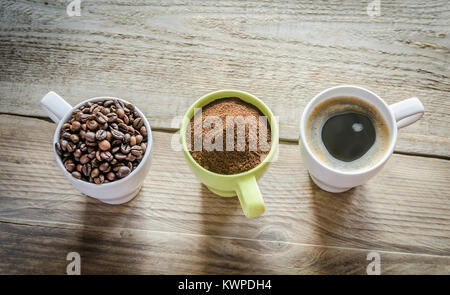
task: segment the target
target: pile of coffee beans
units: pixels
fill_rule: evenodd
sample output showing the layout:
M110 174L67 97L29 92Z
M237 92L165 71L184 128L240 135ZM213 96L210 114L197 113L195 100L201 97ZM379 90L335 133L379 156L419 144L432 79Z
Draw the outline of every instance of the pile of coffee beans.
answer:
M147 130L144 124L144 120L131 104L124 104L121 100L109 99L104 101L88 102L79 108L73 111L70 121L62 125L59 142L55 143L55 148L66 169L75 178L97 184L108 183L126 177L139 165L147 149Z

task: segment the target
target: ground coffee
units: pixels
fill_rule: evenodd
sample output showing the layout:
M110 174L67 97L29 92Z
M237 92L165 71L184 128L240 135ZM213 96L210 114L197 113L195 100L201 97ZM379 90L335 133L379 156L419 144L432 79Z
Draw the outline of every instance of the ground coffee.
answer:
M147 149L147 131L143 120L131 104L124 104L121 100L109 99L104 101L88 102L72 112L70 120L62 125L59 142L55 142L55 150L60 157L67 171L75 178L98 184L110 182L126 177L139 165Z
M264 159L270 149L271 143L271 133L270 126L267 122L267 118L254 106L245 102L237 97L219 99L203 107L201 116L195 116L191 119L189 127L187 131L188 145L193 158L203 167L213 172L221 174L235 174L250 170L260 164ZM195 147L195 141L204 142L205 136L211 135L210 131L216 127L215 124L205 124L205 120L211 116L217 117L222 121L221 130L212 136L207 138L213 142L216 140L222 140L222 144L223 150L207 150L204 145L198 151ZM242 128L245 123L245 140L239 142L238 135L239 124ZM233 138L231 146L227 141L227 130L229 133L229 138ZM201 126L200 132L194 132L197 126ZM257 132L250 132L254 130Z

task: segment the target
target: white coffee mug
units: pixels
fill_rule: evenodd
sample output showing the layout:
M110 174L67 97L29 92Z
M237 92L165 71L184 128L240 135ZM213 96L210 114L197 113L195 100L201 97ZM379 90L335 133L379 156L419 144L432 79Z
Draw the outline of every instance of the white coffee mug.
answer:
M144 123L147 130L147 148L143 158L137 167L126 177L116 181L102 184L96 184L77 179L70 174L65 168L60 157L56 152L55 147L55 143L59 142L61 128L64 123L70 120L73 110L77 109L87 102L92 102L109 99L119 100L127 104L130 103L122 99L109 97L101 97L91 98L83 101L74 107L69 104L55 92L48 92L42 99L40 103L44 110L53 121L58 124L53 139L53 150L57 164L64 174L69 180L78 190L87 195L109 204L120 204L128 202L136 196L140 190L144 180L149 171L151 162L152 138L151 129L149 123L141 111L135 105L134 108L144 120Z
M329 192L337 193L346 191L356 186L363 184L380 171L383 166L392 154L397 140L398 134L397 129L410 125L420 119L423 115L424 111L424 107L418 98L413 98L407 99L389 106L387 103L374 93L366 89L357 86L345 85L326 89L314 97L307 105L303 113L300 124L300 145L304 162L314 183L322 189ZM355 171L341 171L331 167L314 155L307 143L306 134L307 120L315 107L319 104L330 99L344 96L358 98L375 107L385 120L390 131L389 144L381 160L376 164L365 169L359 169Z

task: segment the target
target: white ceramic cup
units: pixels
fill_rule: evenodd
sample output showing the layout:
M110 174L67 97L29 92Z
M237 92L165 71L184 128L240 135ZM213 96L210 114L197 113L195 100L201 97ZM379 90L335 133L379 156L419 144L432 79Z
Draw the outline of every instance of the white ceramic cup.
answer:
M300 124L300 145L304 162L314 183L324 190L329 192L336 193L343 192L366 182L380 170L392 154L397 140L398 134L397 129L410 125L420 119L423 115L424 111L424 107L418 98L412 98L390 105L385 104L387 103L374 93L366 89L356 86L344 85L327 89L315 96L307 105L303 113ZM343 96L355 97L365 101L376 108L387 123L390 133L389 144L381 160L377 163L365 169L360 169L353 171L340 171L329 166L314 155L307 143L306 136L306 126L307 120L313 109L319 104L330 99Z
M120 204L128 202L138 194L142 186L144 180L149 171L151 162L152 138L151 129L149 123L141 111L135 105L134 108L144 120L145 127L147 128L147 148L143 158L137 168L124 178L113 182L98 185L74 178L65 168L61 159L56 152L54 143L59 142L61 128L64 123L70 120L73 111L87 102L93 102L108 99L117 99L125 103L130 103L122 99L109 97L101 97L91 98L83 101L74 107L69 104L55 92L48 92L42 99L40 103L44 110L53 121L58 124L53 139L53 150L57 164L64 174L69 180L78 190L87 195L109 204Z

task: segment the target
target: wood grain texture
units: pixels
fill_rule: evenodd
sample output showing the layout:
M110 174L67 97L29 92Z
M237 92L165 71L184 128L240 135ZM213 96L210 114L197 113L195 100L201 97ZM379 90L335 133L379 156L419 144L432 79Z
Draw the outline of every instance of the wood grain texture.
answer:
M366 258L369 251L312 246L275 241L228 238L224 237L183 234L116 228L97 228L88 226L27 224L23 225L4 223L0 222L0 274L65 274L68 263L66 257L69 252L76 251L81 255L81 274L266 274L366 274L366 269L369 262ZM450 256L419 255L400 253L381 252L381 274L450 274Z
M394 154L382 172L366 184L346 193L336 195L322 191L311 182L300 157L299 147L294 144L281 144L278 158L259 182L265 200L267 211L262 217L246 220L236 198L220 198L209 192L190 171L181 152L171 150L171 140L177 143L178 137L175 133L153 132L154 142L152 168L138 197L126 204L119 206L107 205L83 195L74 189L56 165L51 149L51 140L56 125L40 119L0 115L0 222L27 223L95 227L108 231L118 229L153 231L169 233L174 238L178 235L199 235L233 239L254 240L271 246L296 244L357 249L364 251L372 250L441 256L450 256L450 201L448 193L450 188L450 161L439 159ZM101 243L102 237L91 240ZM261 260L261 265L269 261Z
M45 116L38 104L41 96L53 89L73 104L89 97L109 95L125 98L137 104L147 115L153 127L159 129L178 128L172 118L182 115L191 103L203 94L219 89L232 88L248 91L263 99L280 119L281 139L296 141L298 137L298 121L303 108L312 97L323 89L340 84L356 84L374 91L390 103L413 96L419 97L425 105L426 113L421 121L401 131L396 151L406 153L450 157L450 125L449 32L450 6L449 1L382 1L380 17L371 18L366 15L366 1L311 1L307 2L283 1L272 2L254 1L83 1L81 17L68 17L65 12L67 1L1 1L0 6L0 113Z

